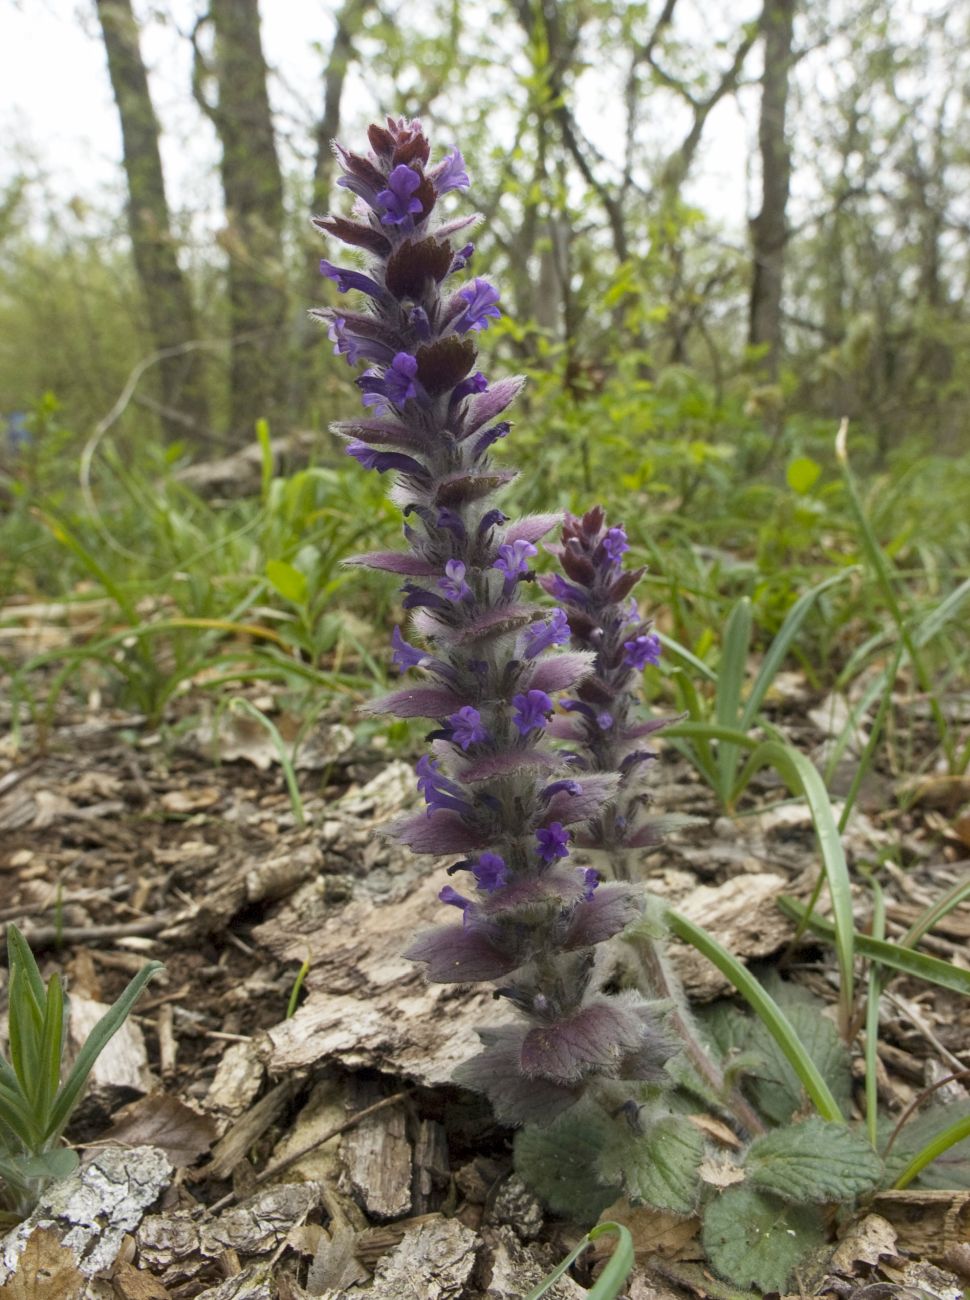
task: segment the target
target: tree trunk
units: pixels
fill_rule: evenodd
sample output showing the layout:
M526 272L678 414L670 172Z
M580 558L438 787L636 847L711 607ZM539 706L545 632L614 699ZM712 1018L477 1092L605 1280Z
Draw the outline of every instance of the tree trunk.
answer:
M786 136L786 118L792 51L795 0L765 0L760 26L764 37L764 65L759 133L762 179L762 201L760 213L750 222L753 263L749 321L749 345L766 349L760 368L763 377L774 384L778 378L782 341L782 299L784 264L788 232L786 212L790 186L791 156Z
M217 104L213 107L202 97L197 77L197 96L214 123L222 146L221 175L228 223L223 241L228 257L231 346L230 373L230 426L235 439L250 441L256 420L266 418L278 434L285 417L288 386L289 352L286 328L287 308L283 254L283 188L267 89L267 70L261 43L258 0L212 0L209 16L214 27Z
M127 217L135 265L144 296L153 344L162 355L158 365L161 394L161 418L166 437L185 437L187 429L208 430L208 416L202 353L195 348L169 353L196 339L196 324L188 285L179 267L170 222L159 149L159 127L151 102L146 72L139 47L139 33L130 0L97 0L97 10L106 51L110 78L122 128L124 164L129 194Z

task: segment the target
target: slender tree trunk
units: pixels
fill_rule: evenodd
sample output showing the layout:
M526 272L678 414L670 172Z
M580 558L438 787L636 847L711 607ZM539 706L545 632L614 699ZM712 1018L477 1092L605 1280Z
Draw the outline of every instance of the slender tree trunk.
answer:
M782 346L782 300L784 265L788 232L786 212L790 188L791 156L786 134L786 116L792 58L793 26L796 0L765 0L760 26L764 39L764 65L759 133L762 179L762 202L760 212L750 223L753 265L749 320L749 345L767 348L761 366L762 373L769 382L777 382Z
M165 191L159 148L159 128L150 97L146 71L141 57L138 27L129 0L96 0L111 82L122 128L124 164L128 187L128 223L135 265L145 300L152 340L160 353L189 343L197 334L189 287L178 265ZM203 432L209 428L202 353L191 349L162 357L158 365L161 393L161 421L167 437L183 437L193 428Z
M231 341L230 380L230 427L235 438L246 441L252 438L255 422L263 416L278 428L285 420L290 360L286 327L287 311L283 257L283 188L267 89L267 67L261 46L258 0L212 0L209 15L215 34L214 73L218 100L214 107L205 99L197 66L196 94L217 129L222 149L221 174L228 226L223 242L229 257L229 290Z

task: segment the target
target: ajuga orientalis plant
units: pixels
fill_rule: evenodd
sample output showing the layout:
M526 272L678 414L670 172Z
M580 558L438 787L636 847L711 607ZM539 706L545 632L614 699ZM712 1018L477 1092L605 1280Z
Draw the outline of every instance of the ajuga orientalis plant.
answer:
M361 467L393 475L392 497L404 514L404 549L359 555L349 562L399 575L410 626L393 630L392 660L412 681L373 704L377 713L430 720L429 750L417 763L417 785L427 807L392 824L391 833L416 853L455 857L439 899L455 918L413 938L406 952L437 982L492 983L513 1014L480 1029L481 1051L457 1070L455 1080L486 1095L500 1120L518 1127L517 1166L554 1209L591 1221L618 1193L682 1215L704 1213L704 1248L717 1271L737 1284L782 1290L794 1268L826 1239L821 1204L850 1201L884 1181L884 1167L872 1145L843 1122L834 1098L827 1113L796 1123L804 1098L797 1073L749 1018L695 1024L662 956L662 927L636 879L639 859L665 827L647 812L642 780L650 736L663 723L639 717L635 687L642 669L658 660L660 644L630 595L641 573L624 567L627 534L597 507L579 519L545 514L511 520L496 502L516 472L492 457L512 427L506 416L523 380L489 378L478 366L478 341L501 312L498 289L468 270L476 251L466 236L478 218L443 213L449 195L470 185L459 150L435 158L420 122L390 119L369 129L366 154L334 146L342 174L337 183L357 196L351 214L315 218L317 229L354 249L355 266L322 260L321 270L350 301L311 313L326 325L335 351L357 369L362 413L334 426ZM713 1182L704 1179L705 1136L690 1117L700 1106L730 1120L741 1152L721 1150ZM813 1009L802 1038L839 1078L848 1079L848 1060L832 1026ZM562 571L536 579L537 545L559 525L559 539L547 543ZM742 1097L737 1082L758 1062L769 1082ZM623 933L638 961L618 960L612 940ZM795 1033L777 1005L772 1016L793 1042ZM553 607L529 598L541 587Z

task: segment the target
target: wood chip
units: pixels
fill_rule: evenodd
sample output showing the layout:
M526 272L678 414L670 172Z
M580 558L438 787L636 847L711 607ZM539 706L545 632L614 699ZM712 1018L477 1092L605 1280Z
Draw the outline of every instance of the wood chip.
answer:
M388 1107L364 1120L342 1138L339 1155L345 1168L347 1184L357 1200L370 1216L379 1220L400 1219L411 1212L412 1154L406 1131L406 1112L402 1104ZM360 1110L381 1099L381 1092L375 1084L356 1082L350 1086L351 1111Z

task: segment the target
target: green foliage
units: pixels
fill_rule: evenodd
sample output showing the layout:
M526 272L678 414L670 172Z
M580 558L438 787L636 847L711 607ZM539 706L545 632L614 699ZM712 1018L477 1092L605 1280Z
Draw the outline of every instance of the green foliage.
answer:
M516 1134L514 1149L515 1166L518 1173L552 1211L582 1224L595 1222L601 1212L616 1199L619 1178L608 1187L595 1173L599 1154L613 1137L615 1125L599 1108L590 1103L581 1101L547 1126L527 1126Z
M882 1162L862 1134L844 1125L827 1122L818 1117L811 1117L801 1123L778 1129L755 1139L748 1150L745 1161L746 1183L762 1192L770 1193L782 1200L800 1204L849 1202L877 1187L883 1176Z
M918 1177L920 1187L936 1190L970 1189L970 1101L929 1107L902 1125L891 1144L884 1149L884 1156L889 1177L894 1187L904 1187ZM883 1126L884 1130L890 1127L888 1120Z
M709 1261L715 1271L739 1286L757 1289L761 1292L787 1292L796 1270L805 1263L808 1256L824 1244L826 1236L820 1213L811 1207L795 1206L745 1186L735 1186L724 1190L706 1209L702 1232L702 1242Z
M598 1167L603 1180L615 1183L621 1180L628 1197L635 1203L643 1203L678 1214L689 1215L696 1209L699 1195L699 1167L704 1153L704 1140L698 1128L685 1116L671 1115L653 1119L646 1115L642 1121L643 1133L635 1136L616 1128L600 1157Z
M0 1056L0 1176L7 1185L7 1198L14 1211L26 1216L48 1181L67 1176L78 1165L75 1153L57 1145L97 1058L125 1020L148 980L162 968L160 963L150 962L142 969L89 1034L66 1078L62 1081L64 1001L60 977L55 973L45 986L30 948L14 924L7 924L7 939L9 968L8 1015L9 1063Z

